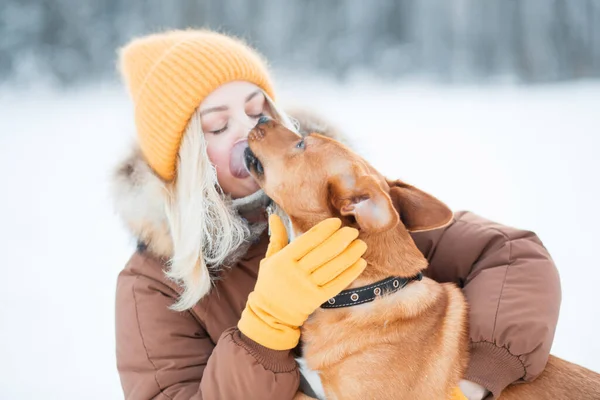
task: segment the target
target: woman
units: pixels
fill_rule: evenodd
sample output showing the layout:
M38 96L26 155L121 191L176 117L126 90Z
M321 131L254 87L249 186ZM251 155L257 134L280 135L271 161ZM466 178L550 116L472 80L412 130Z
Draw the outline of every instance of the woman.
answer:
M363 248L354 229L339 227L339 221L325 221L290 244L298 252L301 241L313 269L322 270L320 283L289 271L295 271L290 260L276 258L281 265L259 274L259 263L269 261L284 239L277 237L269 251L264 209L267 200L242 165L245 136L264 113L295 129L290 119L273 103L274 92L265 63L255 51L236 39L208 31L189 30L160 33L135 40L121 50L121 70L134 104L138 144L133 154L118 167L114 177L114 193L119 214L138 241L138 248L118 278L116 305L116 336L118 369L126 399L281 399L292 398L300 383L293 350L299 343L299 330L305 318L323 302L351 282L364 269ZM539 239L532 233L499 225L467 212L459 212L450 226L436 231L416 233L412 237L431 264L426 273L440 282L455 282L461 286L470 304L471 361L461 388L469 399L496 398L509 383L530 381L543 371L552 342L560 303L560 287L556 268ZM327 128L316 129L309 119L300 125L300 131L316 130L332 135ZM271 289L288 284L290 295L274 298L281 291Z

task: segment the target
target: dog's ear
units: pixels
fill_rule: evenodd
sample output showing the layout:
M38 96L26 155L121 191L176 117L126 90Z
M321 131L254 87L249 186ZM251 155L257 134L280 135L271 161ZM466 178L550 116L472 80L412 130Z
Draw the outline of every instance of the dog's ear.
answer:
M400 215L401 220L407 229L412 232L434 230L446 226L452 221L453 213L446 205L436 198L418 189L399 180L393 181L386 180L390 188L389 194L396 209Z
M349 175L332 178L329 182L329 195L332 206L343 216L354 218L362 231L366 233L376 233L385 231L393 228L399 223L399 217L390 197L373 176L369 175L364 175L357 177Z

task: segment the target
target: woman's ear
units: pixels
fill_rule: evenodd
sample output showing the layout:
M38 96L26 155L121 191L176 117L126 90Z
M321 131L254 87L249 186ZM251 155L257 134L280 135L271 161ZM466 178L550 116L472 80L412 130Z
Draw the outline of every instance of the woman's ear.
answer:
M393 181L386 180L390 188L389 194L396 210L398 211L401 220L407 229L412 232L434 230L448 225L453 220L453 212L443 203L435 197L420 190L399 180Z
M332 178L329 183L329 197L331 205L343 216L349 216L354 217L361 230L367 233L377 233L386 231L393 228L398 224L399 220L398 214L395 209L389 196L373 176L369 175L354 176L352 175L344 175L346 176Z

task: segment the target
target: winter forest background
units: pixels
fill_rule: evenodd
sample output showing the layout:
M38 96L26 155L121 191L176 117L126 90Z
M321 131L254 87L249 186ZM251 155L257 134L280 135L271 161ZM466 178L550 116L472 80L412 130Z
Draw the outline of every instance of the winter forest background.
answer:
M117 49L134 36L170 28L207 27L239 35L262 51L273 67L279 102L311 107L340 127L355 148L388 177L403 179L439 197L455 210L471 210L491 220L536 232L552 255L561 276L562 307L551 353L600 372L600 304L598 251L600 218L600 156L600 0L100 0L0 0L0 168L3 183L0 190L0 280L0 399L122 399L114 351L114 302L116 278L135 248L135 241L114 214L109 181L115 164L127 154L135 137L132 105L115 69Z
M133 36L165 28L184 27L209 27L240 35L259 48L275 66L324 73L343 78L359 67L386 79L425 74L436 80L455 82L507 78L526 83L557 81L600 76L600 2L596 0L372 0L222 0L218 1L186 0L103 0L1 0L0 10L0 78L27 81L33 76L52 78L64 85L113 76L115 49Z

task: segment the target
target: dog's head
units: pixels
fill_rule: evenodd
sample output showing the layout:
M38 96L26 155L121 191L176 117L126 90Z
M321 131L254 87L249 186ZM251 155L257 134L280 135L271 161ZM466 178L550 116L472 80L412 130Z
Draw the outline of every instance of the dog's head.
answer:
M247 167L269 197L283 209L290 218L296 234L303 233L325 218L338 217L347 225L357 227L363 234L374 234L384 232L394 228L400 223L409 231L419 231L440 228L452 220L452 211L436 198L416 188L399 181L388 181L363 159L341 143L317 134L311 134L303 138L273 120L262 118L248 136L249 147L246 151L245 158Z

